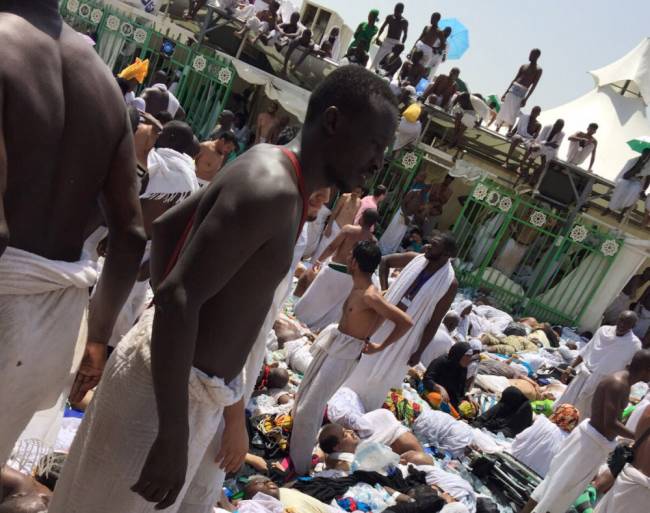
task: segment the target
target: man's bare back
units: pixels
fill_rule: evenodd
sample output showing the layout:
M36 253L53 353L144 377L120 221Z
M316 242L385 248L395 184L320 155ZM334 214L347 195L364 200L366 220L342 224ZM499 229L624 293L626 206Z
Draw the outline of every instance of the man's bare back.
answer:
M361 199L359 195L350 193L347 193L342 195L338 201L341 202L341 206L335 218L334 219L341 228L349 224L353 224L356 214L361 204Z
M6 180L5 213L9 229L11 246L52 259L74 261L79 259L84 238L85 222L97 211L97 197L118 180L122 180L132 172L134 188L136 182L134 149L123 100L115 80L90 45L76 32L63 23L58 31L54 23L39 24L37 15L31 22L10 12L0 12L0 92L3 132L0 141L0 177L5 166L9 163ZM20 13L22 2L3 2L2 10L14 8ZM3 158L3 148L6 152L6 163Z
M156 305L164 311L166 302L170 300L165 289L178 286L177 280L184 272L195 278L187 285L188 301L202 304L196 326L178 334L181 338L196 336L193 365L211 376L218 376L228 382L239 374L267 313L276 287L288 271L300 219L302 205L294 172L289 161L278 148L262 145L252 149L217 175L209 187L169 211L156 222L152 252L152 283L156 292ZM174 249L196 209L196 218L181 257L162 287L158 288ZM218 248L204 245L212 229L218 227L222 233L227 223L232 226L221 240ZM233 260L244 263L232 276L225 276L218 273L221 266L231 268ZM209 290L219 288L219 292L212 296ZM236 208L239 214L237 218L232 215ZM258 191L254 198L250 190ZM165 316L156 316L157 321Z
M344 265L347 265L351 252L357 242L365 240L376 242L376 239L369 228L365 228L361 226L349 224L344 227L331 244L319 258L320 261L325 261L331 254L332 258L332 262Z

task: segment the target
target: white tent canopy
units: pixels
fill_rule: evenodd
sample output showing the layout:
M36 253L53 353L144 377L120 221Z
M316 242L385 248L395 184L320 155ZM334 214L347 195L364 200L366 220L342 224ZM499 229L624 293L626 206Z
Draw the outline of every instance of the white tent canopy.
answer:
M627 161L640 155L627 146L626 142L634 138L650 135L650 125L646 114L647 102L650 102L650 38L647 38L632 51L616 62L592 72L596 85L594 89L583 96L563 105L543 112L539 119L543 125L551 124L558 118L564 119L565 123L564 131L568 136L578 131L585 131L590 122L595 122L600 126L596 135L598 142L597 154L593 171L598 175L613 182ZM559 159L565 159L569 148L569 143L566 139L558 154ZM589 163L588 158L583 167L587 167Z

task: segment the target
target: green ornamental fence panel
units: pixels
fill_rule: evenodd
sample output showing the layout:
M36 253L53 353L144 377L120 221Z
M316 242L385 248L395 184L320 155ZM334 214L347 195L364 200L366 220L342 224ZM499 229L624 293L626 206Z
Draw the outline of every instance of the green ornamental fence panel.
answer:
M380 220L378 224L384 228L389 224L394 214L400 206L402 199L410 188L414 178L418 171L424 154L420 150L414 149L404 149L396 153L394 157L382 171L378 173L368 187L371 192L377 185L385 185L389 193L387 197L380 208ZM377 230L377 235L379 238L382 230Z
M134 17L118 10L109 4L94 0L63 0L60 4L60 11L66 22L76 30L93 38L96 42L96 50L115 75L137 59L149 59L149 73L145 82L139 88L138 93L149 85L155 71L162 70L171 78L170 87L186 113L186 120L200 139L206 139L215 127L218 117L228 100L236 74L231 62L217 54L210 48L198 45L188 46L156 30L149 19Z
M477 183L467 199L453 229L460 248L455 270L462 287L487 292L499 306L520 316L532 316L551 323L575 326L593 298L622 245L622 241L580 217L571 220L548 205L527 196L518 195L512 190L488 179L483 179Z

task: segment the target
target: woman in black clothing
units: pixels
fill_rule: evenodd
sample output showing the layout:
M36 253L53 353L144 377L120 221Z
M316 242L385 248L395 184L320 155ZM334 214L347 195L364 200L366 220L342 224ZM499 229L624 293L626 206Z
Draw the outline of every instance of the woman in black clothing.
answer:
M503 392L501 398L498 403L478 418L472 423L473 427L480 428L485 428L494 433L502 432L507 438L513 438L521 432L532 425L533 421L532 408L526 396L516 387L508 387Z
M472 361L473 351L469 343L461 342L452 346L447 356L441 356L432 361L424 375L423 382L426 400L435 408L447 411L442 405L447 404L451 407L449 412L456 417L455 409L465 399L467 375L467 368Z

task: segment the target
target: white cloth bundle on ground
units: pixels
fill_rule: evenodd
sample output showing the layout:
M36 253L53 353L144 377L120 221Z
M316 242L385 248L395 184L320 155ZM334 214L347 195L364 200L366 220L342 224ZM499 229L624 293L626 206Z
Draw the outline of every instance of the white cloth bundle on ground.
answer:
M604 377L613 373L624 369L631 361L635 353L641 349L641 342L632 331L623 336L616 336L616 326L603 326L598 329L589 343L581 350L580 355L583 359L583 363L578 368L578 372L556 404L572 404L579 410L582 418L590 417L591 412L591 402L597 386Z
M297 319L314 331L319 331L333 323L338 323L342 315L342 308L353 287L352 277L346 272L333 268L329 265L324 265L319 272L314 280L305 293L294 306L294 313Z
M367 412L381 407L389 390L394 387L399 388L405 377L408 367L408 360L419 346L425 327L429 322L440 299L446 294L454 280L455 276L451 263L447 262L423 285L406 311L413 319L413 327L400 339L379 353L370 355L364 354L354 374L347 380L345 385L355 391L359 396ZM388 290L385 297L392 305L397 305L427 265L428 261L424 255L419 255L406 266ZM372 343L382 343L395 327L391 321L385 321L371 337Z
M193 159L188 155L169 148L158 148L149 152L147 162L149 179L145 190L139 198L147 200L158 200L168 203L176 203L186 198L192 193L200 189L195 171L195 164Z
M561 446L569 435L569 433L563 430L544 416L540 414L532 425L517 435L512 443L510 452L513 456L533 470L543 478L548 472L552 460L555 455L559 453Z
M506 94L496 119L497 125L505 124L510 127L514 125L516 119L520 112L522 102L529 88L516 82L514 82Z
M340 387L338 391L329 399L327 406L327 416L330 422L340 425L347 429L351 429L358 433L361 438L368 436L372 433L372 426L364 419L365 411L363 404L357 393L346 387Z
M616 480L614 485L597 506L593 513L642 513L647 511L650 500L650 477L644 474L628 463L624 468Z
M0 458L2 462L7 460L16 441L35 413L53 407L62 393L66 393L70 387L85 346L87 329L86 314L89 296L88 290L97 280L96 262L84 258L77 262L55 261L9 246L0 259L0 346L2 350L2 360L0 366L0 409L3 413L0 419ZM43 437L50 427L43 423ZM54 408L51 414L58 416L61 410Z
M608 455L616 446L616 442L608 440L589 423L589 419L585 419L576 427L562 445L559 451L553 459L546 477L530 496L538 503L532 513L565 513L596 475L600 466L605 462Z
M293 425L290 446L291 459L298 474L306 474L310 469L312 452L315 445L318 432L321 426L328 401L357 366L365 341L340 332L337 325L333 324L324 329L312 346L314 357L301 383L296 396L293 414Z
M289 367L296 372L303 374L306 372L313 359L313 355L311 351L311 342L305 337L287 342L284 345L286 353L286 362Z
M152 376L150 347L154 310L149 308L141 317L138 323L121 342L110 358L99 387L82 423L58 482L56 492L49 509L50 513L112 513L116 511L146 513L155 511L155 503L149 503L129 489L137 481L158 430L158 416ZM181 506L184 497L222 422L223 409L239 400L243 391L243 381L240 376L227 385L218 377L210 377L196 368L191 368L188 385L189 407L188 416L190 428L186 482L175 505L165 510L171 512L184 511ZM210 450L209 458L214 462L214 454Z
M378 243L380 249L383 255L391 254L396 252L400 246L408 228L408 222L406 217L403 213L401 208L399 208L394 215L390 223L382 235Z

